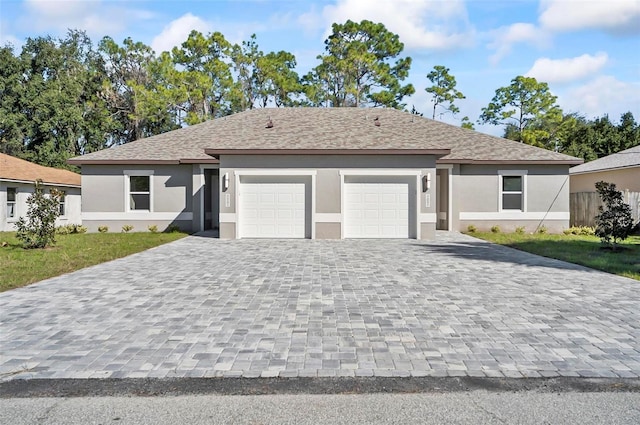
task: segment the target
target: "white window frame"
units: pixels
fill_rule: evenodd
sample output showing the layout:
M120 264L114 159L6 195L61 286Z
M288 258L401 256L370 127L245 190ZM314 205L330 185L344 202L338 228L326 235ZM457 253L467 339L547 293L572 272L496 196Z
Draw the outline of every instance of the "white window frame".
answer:
M144 213L153 212L154 199L153 180L154 170L124 170L124 192L125 212L136 213ZM139 177L141 176L145 176L149 178L149 209L130 209L130 195L135 194L147 194L147 192L130 192L130 186L131 184L130 177Z
M58 205L59 218L63 218L66 217L66 191L57 189L59 190L57 191L61 194ZM51 196L51 189L49 192L49 196ZM60 213L61 209L63 211Z
M18 187L7 187L6 190L6 203L5 210L6 216L8 221L16 221L18 216L17 211ZM14 199L13 201L9 201L8 192L9 194L9 189L13 189L14 193ZM9 215L9 205L12 204L13 206L13 215Z
M498 204L498 211L507 213L520 212L527 212L527 178L528 170L498 170L499 183ZM522 205L520 210L510 209L503 209L503 194L521 194ZM517 192L515 191L511 191L505 192L503 189L503 177L522 177L522 190Z

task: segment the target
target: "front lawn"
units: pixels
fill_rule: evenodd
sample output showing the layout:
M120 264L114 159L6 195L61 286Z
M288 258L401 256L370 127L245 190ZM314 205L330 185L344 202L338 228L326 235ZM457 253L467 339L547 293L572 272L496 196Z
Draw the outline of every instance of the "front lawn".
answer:
M30 284L48 278L71 272L79 269L125 256L182 238L187 235L180 233L108 233L56 235L57 242L54 246L43 249L24 250L13 232L0 232L0 292Z
M599 238L592 236L537 234L509 234L485 232L469 233L469 235L502 245L543 256L582 265L614 274L640 280L640 236L631 236L621 245L624 249L619 252L613 252L607 249L603 249Z

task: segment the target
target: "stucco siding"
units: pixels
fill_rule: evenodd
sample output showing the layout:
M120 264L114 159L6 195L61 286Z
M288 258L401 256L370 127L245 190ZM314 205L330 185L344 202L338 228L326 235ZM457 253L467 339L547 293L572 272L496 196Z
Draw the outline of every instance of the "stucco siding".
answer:
M551 231L558 232L569 226L569 188L568 165L524 165L461 165L458 170L454 169L453 182L454 228L465 231L468 225L473 225L482 230L488 230L496 224L506 231L513 231L516 227L523 226L527 228L543 225ZM511 172L524 174L524 197L526 201L524 211L510 210L500 210L500 176L503 172L507 174Z
M126 224L134 226L134 231L148 231L148 226L157 225L160 231L171 225L175 225L186 231L194 229L192 182L193 174L191 165L82 165L82 221L92 231L97 231L98 226L105 225L112 230L119 229ZM145 173L150 174L152 203L149 211L128 211L127 189L127 174Z
M15 224L21 216L26 216L28 209L27 199L35 190L34 184L30 183L25 183L4 181L0 181L0 231L16 231ZM56 219L55 225L60 226L70 224L81 224L81 189L76 187L70 187L51 185L45 185L44 188L45 195L54 188L65 192L65 214ZM7 217L7 187L16 188L15 212L14 217Z
M595 192L595 182L604 181L611 183L615 183L618 190L628 190L632 192L640 192L640 167L631 167L622 169L579 174L572 174L570 178L570 193L585 192Z
M409 184L409 236L414 238L419 235L420 223L425 220L435 223L436 201L436 176L435 172L436 158L432 155L267 155L220 155L220 176L228 175L228 188L221 193L220 209L221 233L225 233L226 237L231 237L230 226L223 226L224 223L237 225L240 213L236 207L238 192L237 184L241 184L247 173L258 179L264 179L282 172L282 176L302 176L313 175L312 186L306 189L315 192L315 209L310 214L317 217L312 225L316 233L315 238L339 238L343 233L343 193L343 184L356 181L377 182L381 183L402 181ZM431 174L431 188L425 192L420 179L427 174Z
M192 165L186 165L164 166L166 165L148 166L122 165L83 165L82 170L83 204L82 212L126 212L125 185L125 171L148 171L153 173L151 177L153 194L153 204L151 208L151 212L192 212L191 184L192 172Z

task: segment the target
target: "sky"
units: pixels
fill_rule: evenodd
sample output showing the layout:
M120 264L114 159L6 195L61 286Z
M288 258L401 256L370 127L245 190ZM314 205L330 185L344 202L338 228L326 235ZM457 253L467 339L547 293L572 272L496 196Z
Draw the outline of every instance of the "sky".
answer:
M296 54L298 74L302 75L318 64L317 56L323 52L325 39L330 34L331 24L366 19L384 24L388 30L398 34L405 47L402 56L410 56L413 61L408 81L414 85L416 93L405 100L408 110L413 106L429 118L433 107L425 88L431 85L426 76L436 64L446 66L457 81L457 87L467 98L456 102L461 113L437 115L438 119L457 125L465 115L475 123L483 107L487 106L498 88L506 86L518 75L530 76L547 83L563 111L578 113L590 119L607 114L616 123L623 112L631 111L640 122L640 0L275 0L4 0L0 0L0 44L11 43L18 51L27 37L45 36L64 37L68 29L85 30L96 43L107 34L120 43L127 37L146 43L159 53L181 44L194 29L204 33L219 31L231 42L238 43L256 34L259 47L265 52L284 50ZM476 130L502 136L502 127L476 124Z

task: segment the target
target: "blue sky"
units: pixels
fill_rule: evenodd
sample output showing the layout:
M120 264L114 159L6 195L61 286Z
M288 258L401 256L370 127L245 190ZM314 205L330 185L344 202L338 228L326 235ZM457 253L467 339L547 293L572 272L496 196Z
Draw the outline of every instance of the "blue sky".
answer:
M466 99L457 102L461 112L455 117L444 115L439 119L456 124L465 115L475 122L484 106L488 104L497 88L508 85L516 75L528 75L548 83L564 111L580 113L590 118L607 114L616 122L622 113L630 110L640 121L640 0L349 0L184 0L180 1L112 0L0 0L0 43L10 42L19 48L26 38L42 35L63 36L69 28L86 30L95 42L107 34L120 42L126 37L149 44L158 52L180 44L193 28L203 32L220 31L232 42L240 42L255 33L262 51L286 50L295 53L301 75L317 64L316 56L321 53L332 23L366 19L384 23L388 29L398 34L405 45L404 55L414 58L409 80L417 92L405 102L430 116L431 106L425 89L430 83L425 77L435 64L449 67ZM499 135L503 131L500 127L475 125L478 130Z

